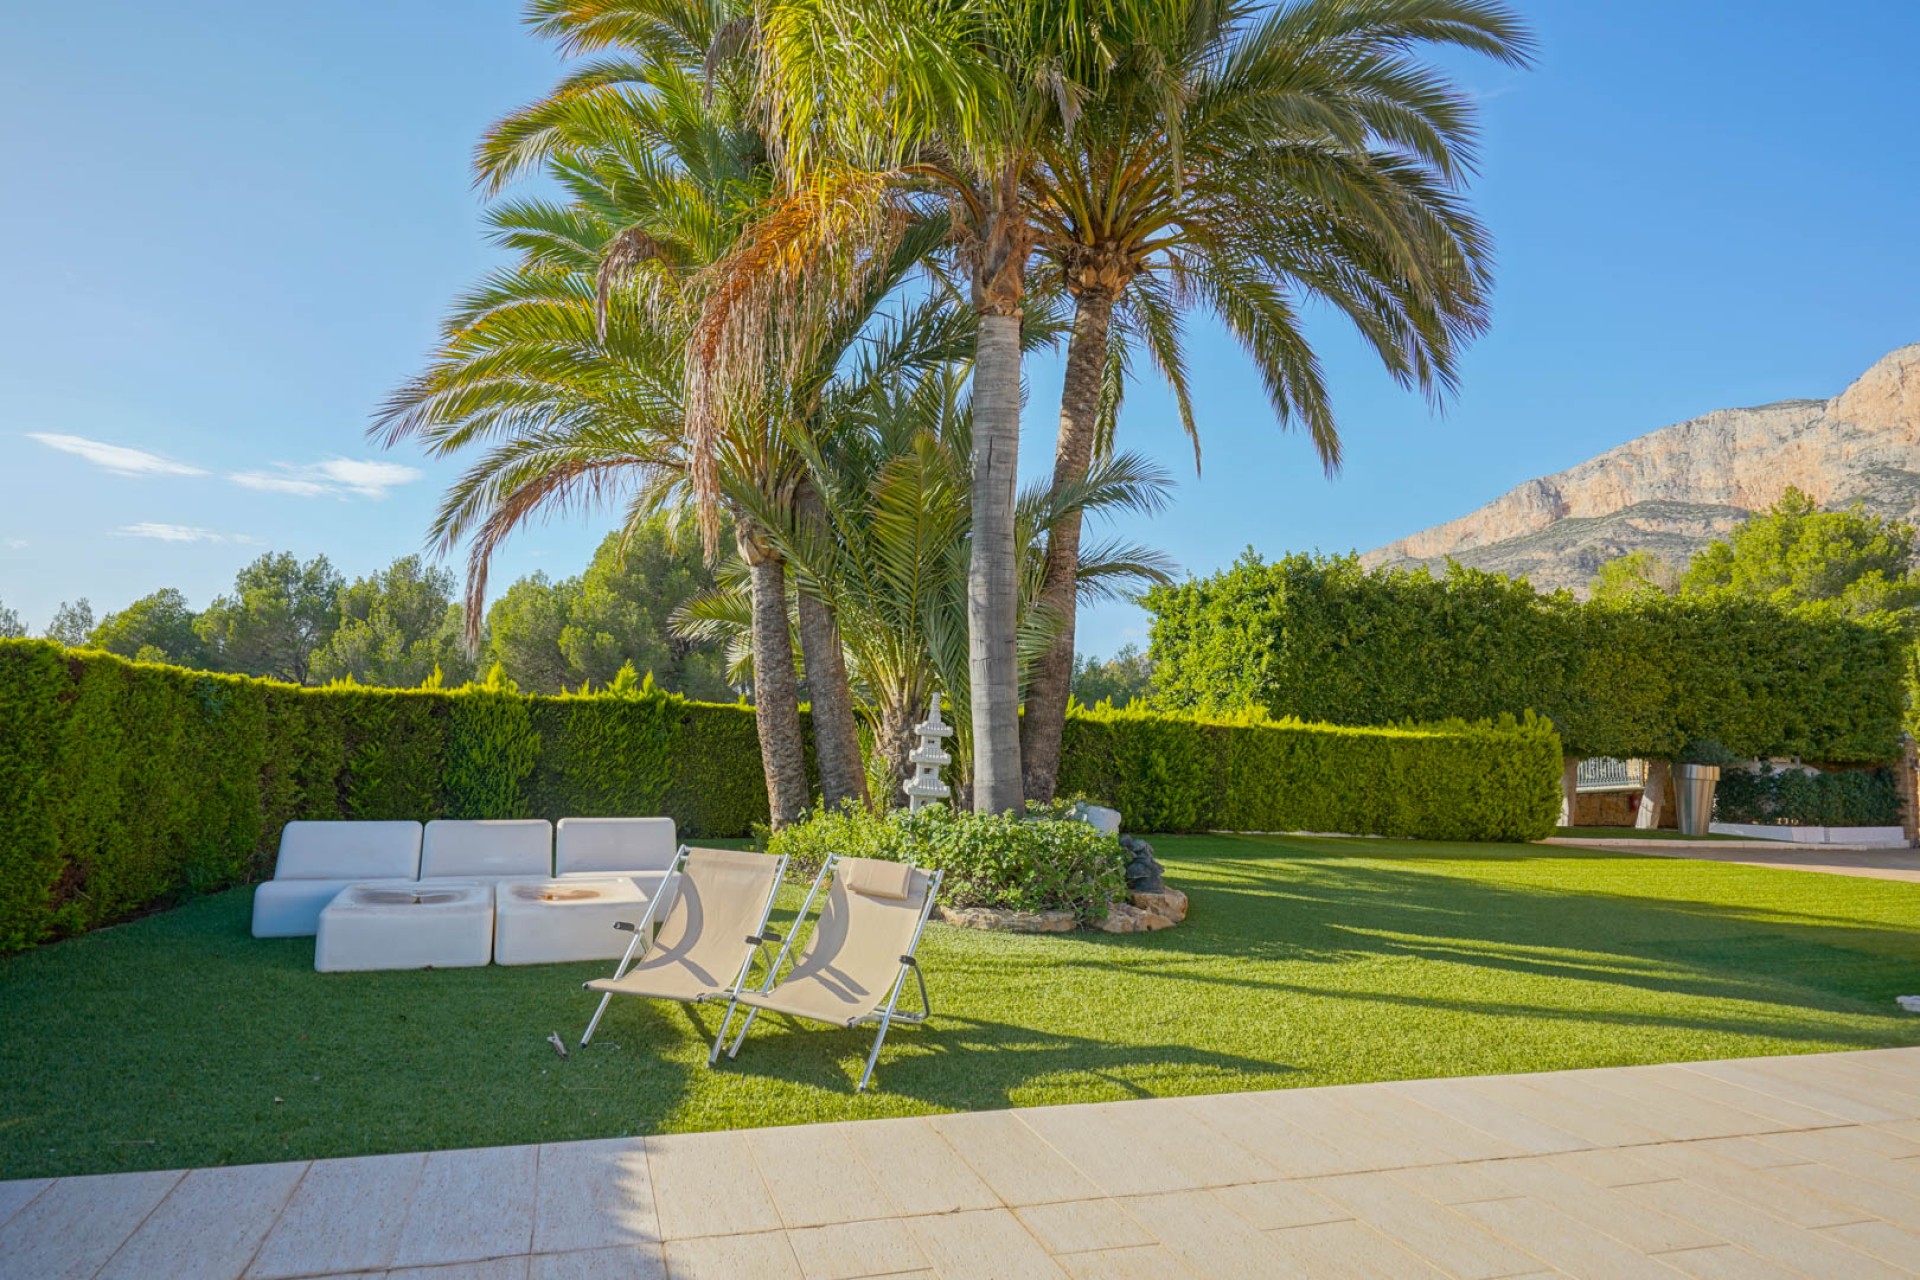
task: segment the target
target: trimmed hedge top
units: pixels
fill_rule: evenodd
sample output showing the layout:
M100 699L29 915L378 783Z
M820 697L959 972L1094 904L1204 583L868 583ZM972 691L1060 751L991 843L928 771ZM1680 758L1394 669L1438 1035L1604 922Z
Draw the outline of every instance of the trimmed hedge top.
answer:
M1552 719L1572 756L1669 757L1690 741L1713 738L1743 757L1793 756L1826 763L1880 763L1896 757L1904 703L1905 635L1889 620L1852 620L1818 607L1791 609L1740 598L1578 603L1565 593L1542 597L1521 581L1457 566L1444 575L1360 567L1357 558L1292 555L1270 564L1249 553L1226 572L1149 592L1157 697L1166 706L1211 715L1259 707L1271 715L1350 725L1488 717L1531 710Z
M302 687L146 664L36 641L0 641L0 954L120 919L181 893L269 876L281 826L291 819L398 819L670 815L688 837L747 835L768 816L751 707L694 703L655 690L532 698L486 686L450 691ZM1119 806L1133 830L1313 830L1467 840L1526 840L1549 832L1557 812L1558 740L1542 721L1352 730L1291 723L1214 722L1123 711L1075 713L1068 722L1060 787Z

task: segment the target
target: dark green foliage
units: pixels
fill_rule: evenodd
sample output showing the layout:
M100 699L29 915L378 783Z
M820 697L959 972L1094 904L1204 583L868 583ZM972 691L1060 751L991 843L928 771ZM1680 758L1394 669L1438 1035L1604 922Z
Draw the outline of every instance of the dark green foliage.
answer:
M1097 706L1104 703L1122 707L1151 696L1153 689L1153 669L1151 660L1130 642L1109 659L1099 660L1083 654L1075 656L1071 688L1072 696L1085 706Z
M1723 822L1833 826L1898 826L1901 822L1900 804L1894 774L1885 768L1816 772L1762 765L1756 770L1724 770L1716 791L1714 817Z
M1690 740L1712 737L1741 757L1790 756L1835 763L1882 762L1896 755L1903 700L1904 640L1899 627L1887 617L1848 619L1829 607L1795 607L1725 595L1703 598L1635 597L1579 605L1564 594L1540 597L1523 582L1458 567L1438 579L1422 571L1364 570L1354 557L1289 556L1270 565L1250 553L1220 575L1150 592L1157 703L1168 708L1216 715L1258 708L1273 716L1351 725L1488 717L1532 711L1552 718L1570 755L1669 756Z
M141 663L37 641L0 640L0 953L93 928L188 894L271 875L279 831L288 820L670 814L689 836L740 836L767 818L751 708L693 703L645 685L592 696L529 699L500 684L447 691L339 687L315 689Z
M1116 838L1078 821L1032 820L1010 815L957 814L938 804L913 813L897 809L879 817L850 804L837 812L817 809L806 821L783 828L769 840L769 852L790 856L795 869L812 875L830 854L911 862L930 870L945 870L939 901L954 907L987 906L1023 911L1072 910L1084 922L1098 921L1125 891L1125 856Z
M1532 840L1552 833L1558 811L1561 745L1549 724L1530 716L1487 723L1448 722L1424 726L1348 728L1287 722L1204 720L1131 709L1079 711L1068 718L1059 790L1062 795L1083 794L1120 810L1129 829L1144 831L1316 831L1453 840Z

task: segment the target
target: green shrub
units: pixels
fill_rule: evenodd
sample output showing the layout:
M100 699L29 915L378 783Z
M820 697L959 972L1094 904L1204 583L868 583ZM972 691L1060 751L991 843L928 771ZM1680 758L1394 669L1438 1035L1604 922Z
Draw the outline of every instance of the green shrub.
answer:
M1901 824L1900 802L1893 772L1878 768L1814 773L1792 768L1777 770L1765 763L1755 770L1724 770L1715 794L1715 819L1725 822L1828 826L1896 826Z
M1125 893L1125 857L1117 840L1082 822L954 812L935 804L912 814L900 809L879 817L851 805L835 811L816 810L807 820L773 834L768 851L788 856L798 870L816 872L829 854L912 862L926 869L945 871L940 901L955 907L985 906L1023 911L1072 910L1085 923L1104 918L1109 904Z
M1791 756L1831 763L1881 763L1896 757L1908 674L1906 637L1889 619L1849 619L1826 607L1789 608L1736 597L1577 603L1565 593L1540 597L1523 582L1458 567L1443 575L1361 567L1355 557L1288 556L1271 564L1249 554L1220 575L1149 591L1156 700L1165 709L1215 716L1259 709L1273 717L1346 725L1381 725L1535 712L1553 719L1570 755L1667 758L1691 740L1713 738L1743 758Z
M1067 721L1059 786L1062 794L1084 794L1120 810L1130 830L1318 831L1448 840L1532 840L1552 833L1558 814L1561 746L1551 726L1535 717L1380 728L1351 728L1249 719L1202 720L1129 708L1076 711Z

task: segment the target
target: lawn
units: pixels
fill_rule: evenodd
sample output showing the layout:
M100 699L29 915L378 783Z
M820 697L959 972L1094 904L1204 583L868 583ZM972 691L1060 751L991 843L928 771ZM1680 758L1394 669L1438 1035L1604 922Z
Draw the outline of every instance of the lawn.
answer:
M313 973L311 940L254 940L247 934L250 890L226 892L120 927L0 961L0 1178L289 1159L1440 1075L1519 1071L1920 1043L1920 1020L1896 1012L1893 996L1920 989L1920 885L1564 848L1248 837L1156 839L1172 881L1192 894L1190 923L1162 935L1012 937L933 927L922 948L938 1017L894 1033L870 1095L851 1092L870 1033L802 1029L763 1017L739 1060L708 1071L703 1056L719 1012L616 1002L593 1047L562 1062L544 1042L551 1030L575 1042L594 1001L578 984L607 965L340 975Z

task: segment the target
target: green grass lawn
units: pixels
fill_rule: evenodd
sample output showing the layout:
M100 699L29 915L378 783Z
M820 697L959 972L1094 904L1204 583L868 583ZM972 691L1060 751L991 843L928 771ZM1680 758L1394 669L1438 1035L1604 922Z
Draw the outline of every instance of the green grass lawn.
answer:
M616 1001L593 1047L562 1062L543 1041L552 1030L575 1042L594 1002L578 985L607 964L323 976L312 971L312 940L252 940L246 889L0 962L0 1178L317 1157L1441 1075L1519 1071L1920 1043L1920 1020L1896 1012L1893 996L1920 989L1920 885L1572 849L1250 837L1156 839L1171 880L1192 895L1190 923L1161 935L1016 937L932 927L922 949L938 1017L894 1032L871 1094L851 1092L871 1033L822 1031L763 1017L739 1060L709 1071L703 1057L720 1012Z

